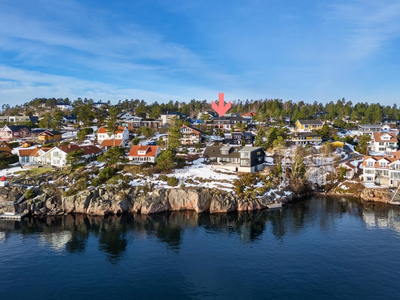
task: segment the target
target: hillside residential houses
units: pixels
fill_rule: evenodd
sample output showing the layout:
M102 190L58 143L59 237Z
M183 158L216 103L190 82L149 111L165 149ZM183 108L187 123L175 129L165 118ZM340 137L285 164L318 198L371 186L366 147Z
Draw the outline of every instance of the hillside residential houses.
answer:
M117 140L121 140L128 141L129 139L129 132L127 128L125 127L118 127L118 129L113 133L108 133L106 128L102 126L103 127L100 127L97 133L97 139L100 144L105 140L113 140L113 139Z
M265 151L260 147L247 147L237 148L230 146L208 146L205 150L203 156L208 161L212 162L214 161L222 165L219 167L238 172L252 172L252 173L263 170L264 166L265 156Z
M321 120L317 119L318 120L297 120L295 124L295 127L297 131L310 131L322 129L323 125L323 123Z
M171 120L173 117L177 117L179 119L186 119L186 115L178 112L168 112L161 114L162 127L163 126L165 126L167 124L171 124Z
M363 168L363 182L377 184L386 185L390 187L398 187L400 179L400 158L396 157L380 156L365 156L362 164Z
M49 143L57 141L62 139L62 133L57 131L54 131L46 130L38 134L38 140L43 143Z
M12 147L5 141L0 141L0 154L4 153L8 153L11 154L12 152Z
M156 163L157 156L159 155L161 151L159 146L138 145L134 145L130 150L129 155L128 153L129 160L135 163L141 164L147 162L152 163Z
M395 134L393 133L373 133L372 136L372 141L369 142L369 149L370 151L381 152L388 152L386 153L396 152L398 149L398 140Z
M31 133L31 128L25 125L5 125L4 127L0 129L0 140L6 140L6 141L19 138L23 138L30 137Z
M322 139L321 135L313 132L295 132L291 140L292 143L296 145L317 145L321 144L322 140Z
M202 131L194 127L187 125L183 125L180 129L181 135L182 133L182 138L180 138L180 141L182 145L195 145L201 142Z
M225 133L223 143L231 145L242 146L244 141L244 145L249 146L253 146L255 138L254 134L250 132L233 132L229 133Z

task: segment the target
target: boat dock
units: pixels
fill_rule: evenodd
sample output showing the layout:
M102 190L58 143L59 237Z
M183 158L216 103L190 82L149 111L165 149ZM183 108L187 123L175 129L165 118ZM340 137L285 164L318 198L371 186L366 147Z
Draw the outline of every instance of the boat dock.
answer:
M28 214L29 213L20 213L8 212L3 213L5 214L0 214L0 220L5 220L22 221L20 220Z
M269 210L274 209L282 208L282 204L280 203L275 203L271 204L267 205L267 206Z

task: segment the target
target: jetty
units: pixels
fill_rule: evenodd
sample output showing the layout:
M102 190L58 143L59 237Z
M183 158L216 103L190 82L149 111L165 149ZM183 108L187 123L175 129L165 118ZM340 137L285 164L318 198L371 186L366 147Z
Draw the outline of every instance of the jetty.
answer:
M25 212L21 213L10 212L6 212L2 214L0 214L0 220L8 220L19 221L29 213Z
M282 204L280 203L275 203L267 205L267 207L269 210L274 209L282 208Z

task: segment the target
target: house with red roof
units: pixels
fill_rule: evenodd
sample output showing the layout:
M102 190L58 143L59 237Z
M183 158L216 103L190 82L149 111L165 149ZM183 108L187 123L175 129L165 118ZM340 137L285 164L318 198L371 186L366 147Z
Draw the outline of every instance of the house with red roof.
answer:
M339 165L338 170L341 168L345 168L346 169L346 173L344 177L344 178L349 179L350 179L354 178L356 171L357 173L357 167L349 161L344 163L343 163ZM356 164L358 164L357 161Z
M380 156L365 156L362 164L363 168L363 183L371 183L375 184L386 185L390 187L398 187L400 180L400 158L396 157Z
M25 165L29 164L33 165L40 164L47 164L44 162L42 162L42 155L43 155L50 150L51 150L51 147L44 147L40 148L36 146L35 148L25 149L21 149L18 151L19 161L21 165Z
M129 154L128 155L130 161L141 164L147 162L152 163L156 163L157 156L159 155L161 151L159 146L150 146L134 145L130 150Z
M373 133L372 136L372 140L369 144L369 150L376 152L383 152L390 153L398 151L398 140L395 133Z
M98 156L104 151L97 146L91 145L80 146L75 144L71 144L67 145L64 145L51 148L39 148L23 150L20 150L20 162L24 161L25 165L27 163L43 165L50 165L58 167L67 166L67 155L73 151L78 151L83 150L83 154L81 158L82 162L95 160L94 159ZM33 152L28 154L29 150L33 150ZM25 157L28 156L28 158Z
M111 140L115 139L116 140L120 140L129 141L129 132L127 128L125 127L118 127L118 129L114 131L114 133L107 132L107 128L102 126L103 127L100 127L97 133L97 139L100 144L105 140Z
M112 147L126 147L128 142L127 140L117 139L106 139L108 140L103 140L99 146L107 150Z

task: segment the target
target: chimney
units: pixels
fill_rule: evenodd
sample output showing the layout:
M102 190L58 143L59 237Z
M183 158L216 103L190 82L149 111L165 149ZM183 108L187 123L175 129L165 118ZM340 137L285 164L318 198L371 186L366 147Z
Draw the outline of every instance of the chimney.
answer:
M71 145L68 145L68 149L71 149Z

